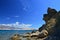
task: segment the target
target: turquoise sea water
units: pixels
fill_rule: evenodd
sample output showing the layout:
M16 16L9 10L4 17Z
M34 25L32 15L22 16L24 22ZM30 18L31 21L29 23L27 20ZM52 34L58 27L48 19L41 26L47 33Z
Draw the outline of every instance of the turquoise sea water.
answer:
M9 40L10 36L11 37L15 34L23 34L28 32L32 32L32 30L0 30L0 40Z

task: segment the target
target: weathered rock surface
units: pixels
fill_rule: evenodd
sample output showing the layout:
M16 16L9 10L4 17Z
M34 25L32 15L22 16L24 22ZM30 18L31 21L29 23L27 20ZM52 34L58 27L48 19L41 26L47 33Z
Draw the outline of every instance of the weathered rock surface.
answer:
M48 8L47 13L48 14L44 14L43 18L44 17L43 19L46 23L40 28L39 29L40 32L42 32L42 30L46 30L48 32L47 35L49 36L42 35L48 38L44 39L47 40L59 40L60 38L60 30L59 32L60 28L60 11L58 12L54 9Z

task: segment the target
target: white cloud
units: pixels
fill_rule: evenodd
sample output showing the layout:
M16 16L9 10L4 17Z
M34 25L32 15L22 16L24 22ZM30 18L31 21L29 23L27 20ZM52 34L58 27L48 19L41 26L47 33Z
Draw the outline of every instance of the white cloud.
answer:
M14 23L8 24L0 24L0 25L12 27L22 28L27 29L31 29L32 24L26 24L18 22Z

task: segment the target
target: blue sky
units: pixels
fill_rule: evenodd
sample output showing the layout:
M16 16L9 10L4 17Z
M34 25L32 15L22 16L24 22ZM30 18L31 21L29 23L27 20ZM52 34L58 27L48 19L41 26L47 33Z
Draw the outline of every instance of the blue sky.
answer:
M60 6L59 3L60 5L60 0L0 0L0 24L9 24L18 22L22 24L31 24L32 25L31 28L35 28L36 29L40 27L44 24L44 22L42 18L43 18L43 14L47 13L47 8L50 7L56 9L57 11L60 10Z

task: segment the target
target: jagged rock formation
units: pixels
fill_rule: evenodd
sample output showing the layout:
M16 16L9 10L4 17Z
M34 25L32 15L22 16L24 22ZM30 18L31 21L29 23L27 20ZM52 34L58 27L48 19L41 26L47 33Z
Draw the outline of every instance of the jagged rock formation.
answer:
M43 24L41 28L39 28L39 30L41 33L44 29L45 30L49 33L45 35L49 35L47 36L43 36L48 38L44 39L47 40L59 40L60 38L60 30L59 32L60 28L60 11L58 12L54 9L48 8L47 10L47 14L44 14L43 18L44 16L43 20L44 20L46 24Z

